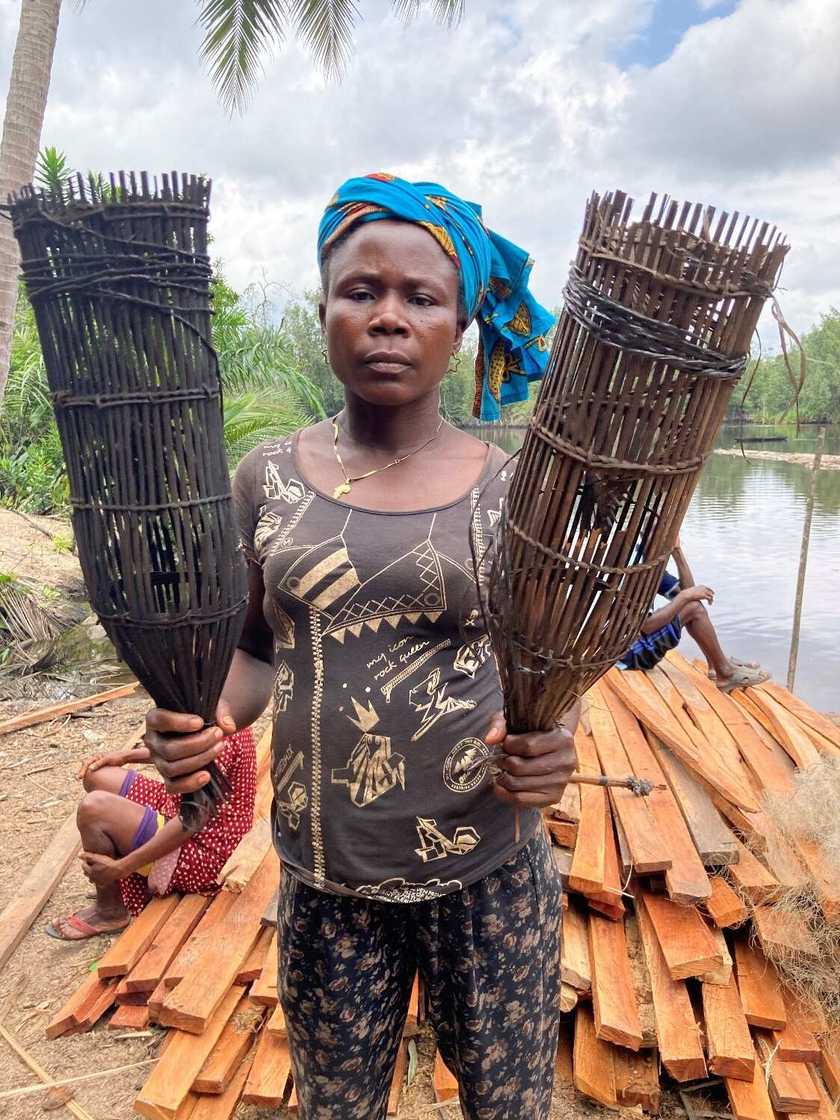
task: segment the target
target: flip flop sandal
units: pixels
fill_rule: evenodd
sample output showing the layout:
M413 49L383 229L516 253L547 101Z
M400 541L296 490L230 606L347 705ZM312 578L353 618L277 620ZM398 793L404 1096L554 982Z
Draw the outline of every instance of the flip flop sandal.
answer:
M728 659L734 666L753 670L762 668L758 662L745 661L733 656L729 656ZM716 680L716 674L714 670L709 670L707 674L710 680Z
M770 674L759 667L754 668L736 663L736 668L732 676L724 680L716 680L718 689L727 693L735 689L751 687L762 683L770 678Z
M55 939L65 941L78 941L88 939L92 937L119 932L126 928L129 923L128 918L120 924L104 928L96 928L77 914L71 914L49 923L45 928L47 935Z

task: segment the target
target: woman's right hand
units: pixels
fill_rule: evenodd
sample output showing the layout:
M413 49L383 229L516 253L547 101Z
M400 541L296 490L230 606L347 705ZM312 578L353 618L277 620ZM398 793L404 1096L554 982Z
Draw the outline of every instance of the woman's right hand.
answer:
M151 760L163 779L168 792L181 795L198 790L208 783L211 777L205 768L221 753L223 739L237 730L227 702L220 700L216 710L215 724L204 728L202 717L156 708L151 709L146 716L146 730L142 739L150 752Z

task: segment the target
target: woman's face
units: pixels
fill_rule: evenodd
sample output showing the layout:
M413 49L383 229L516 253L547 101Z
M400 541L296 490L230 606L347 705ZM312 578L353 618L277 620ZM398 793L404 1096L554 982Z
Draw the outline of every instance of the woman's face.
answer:
M372 404L391 407L407 404L436 390L447 371L451 355L460 345L464 324L459 321L458 280L457 270L431 235L417 225L399 221L379 220L361 225L328 256L328 285L319 310L331 367L346 389Z

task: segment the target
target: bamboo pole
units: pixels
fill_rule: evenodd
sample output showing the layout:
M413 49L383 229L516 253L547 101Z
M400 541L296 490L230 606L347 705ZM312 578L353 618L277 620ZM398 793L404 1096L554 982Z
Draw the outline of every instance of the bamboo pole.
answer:
M818 475L820 469L826 433L824 427L819 429L811 475L810 486L803 528L794 610L793 624L787 678L787 687L790 692L794 690L799 645L804 588L813 513Z

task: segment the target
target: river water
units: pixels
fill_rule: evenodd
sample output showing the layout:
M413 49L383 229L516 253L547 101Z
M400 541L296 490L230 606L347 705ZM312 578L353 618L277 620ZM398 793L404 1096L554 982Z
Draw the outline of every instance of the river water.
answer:
M738 447L741 436L785 434L786 442L743 443L745 457L711 455L704 469L681 532L682 543L697 582L709 585L716 592L711 614L725 650L747 660L760 661L781 684L786 680L802 529L810 480L810 470L795 463L749 459L751 450L811 452L816 444L813 429L804 428L799 438L793 429L723 428L718 446ZM818 710L840 712L840 470L820 472L811 533L795 691ZM522 444L523 430L480 432L510 452ZM825 452L840 455L840 432L828 437ZM687 634L680 648L688 657L700 654Z

